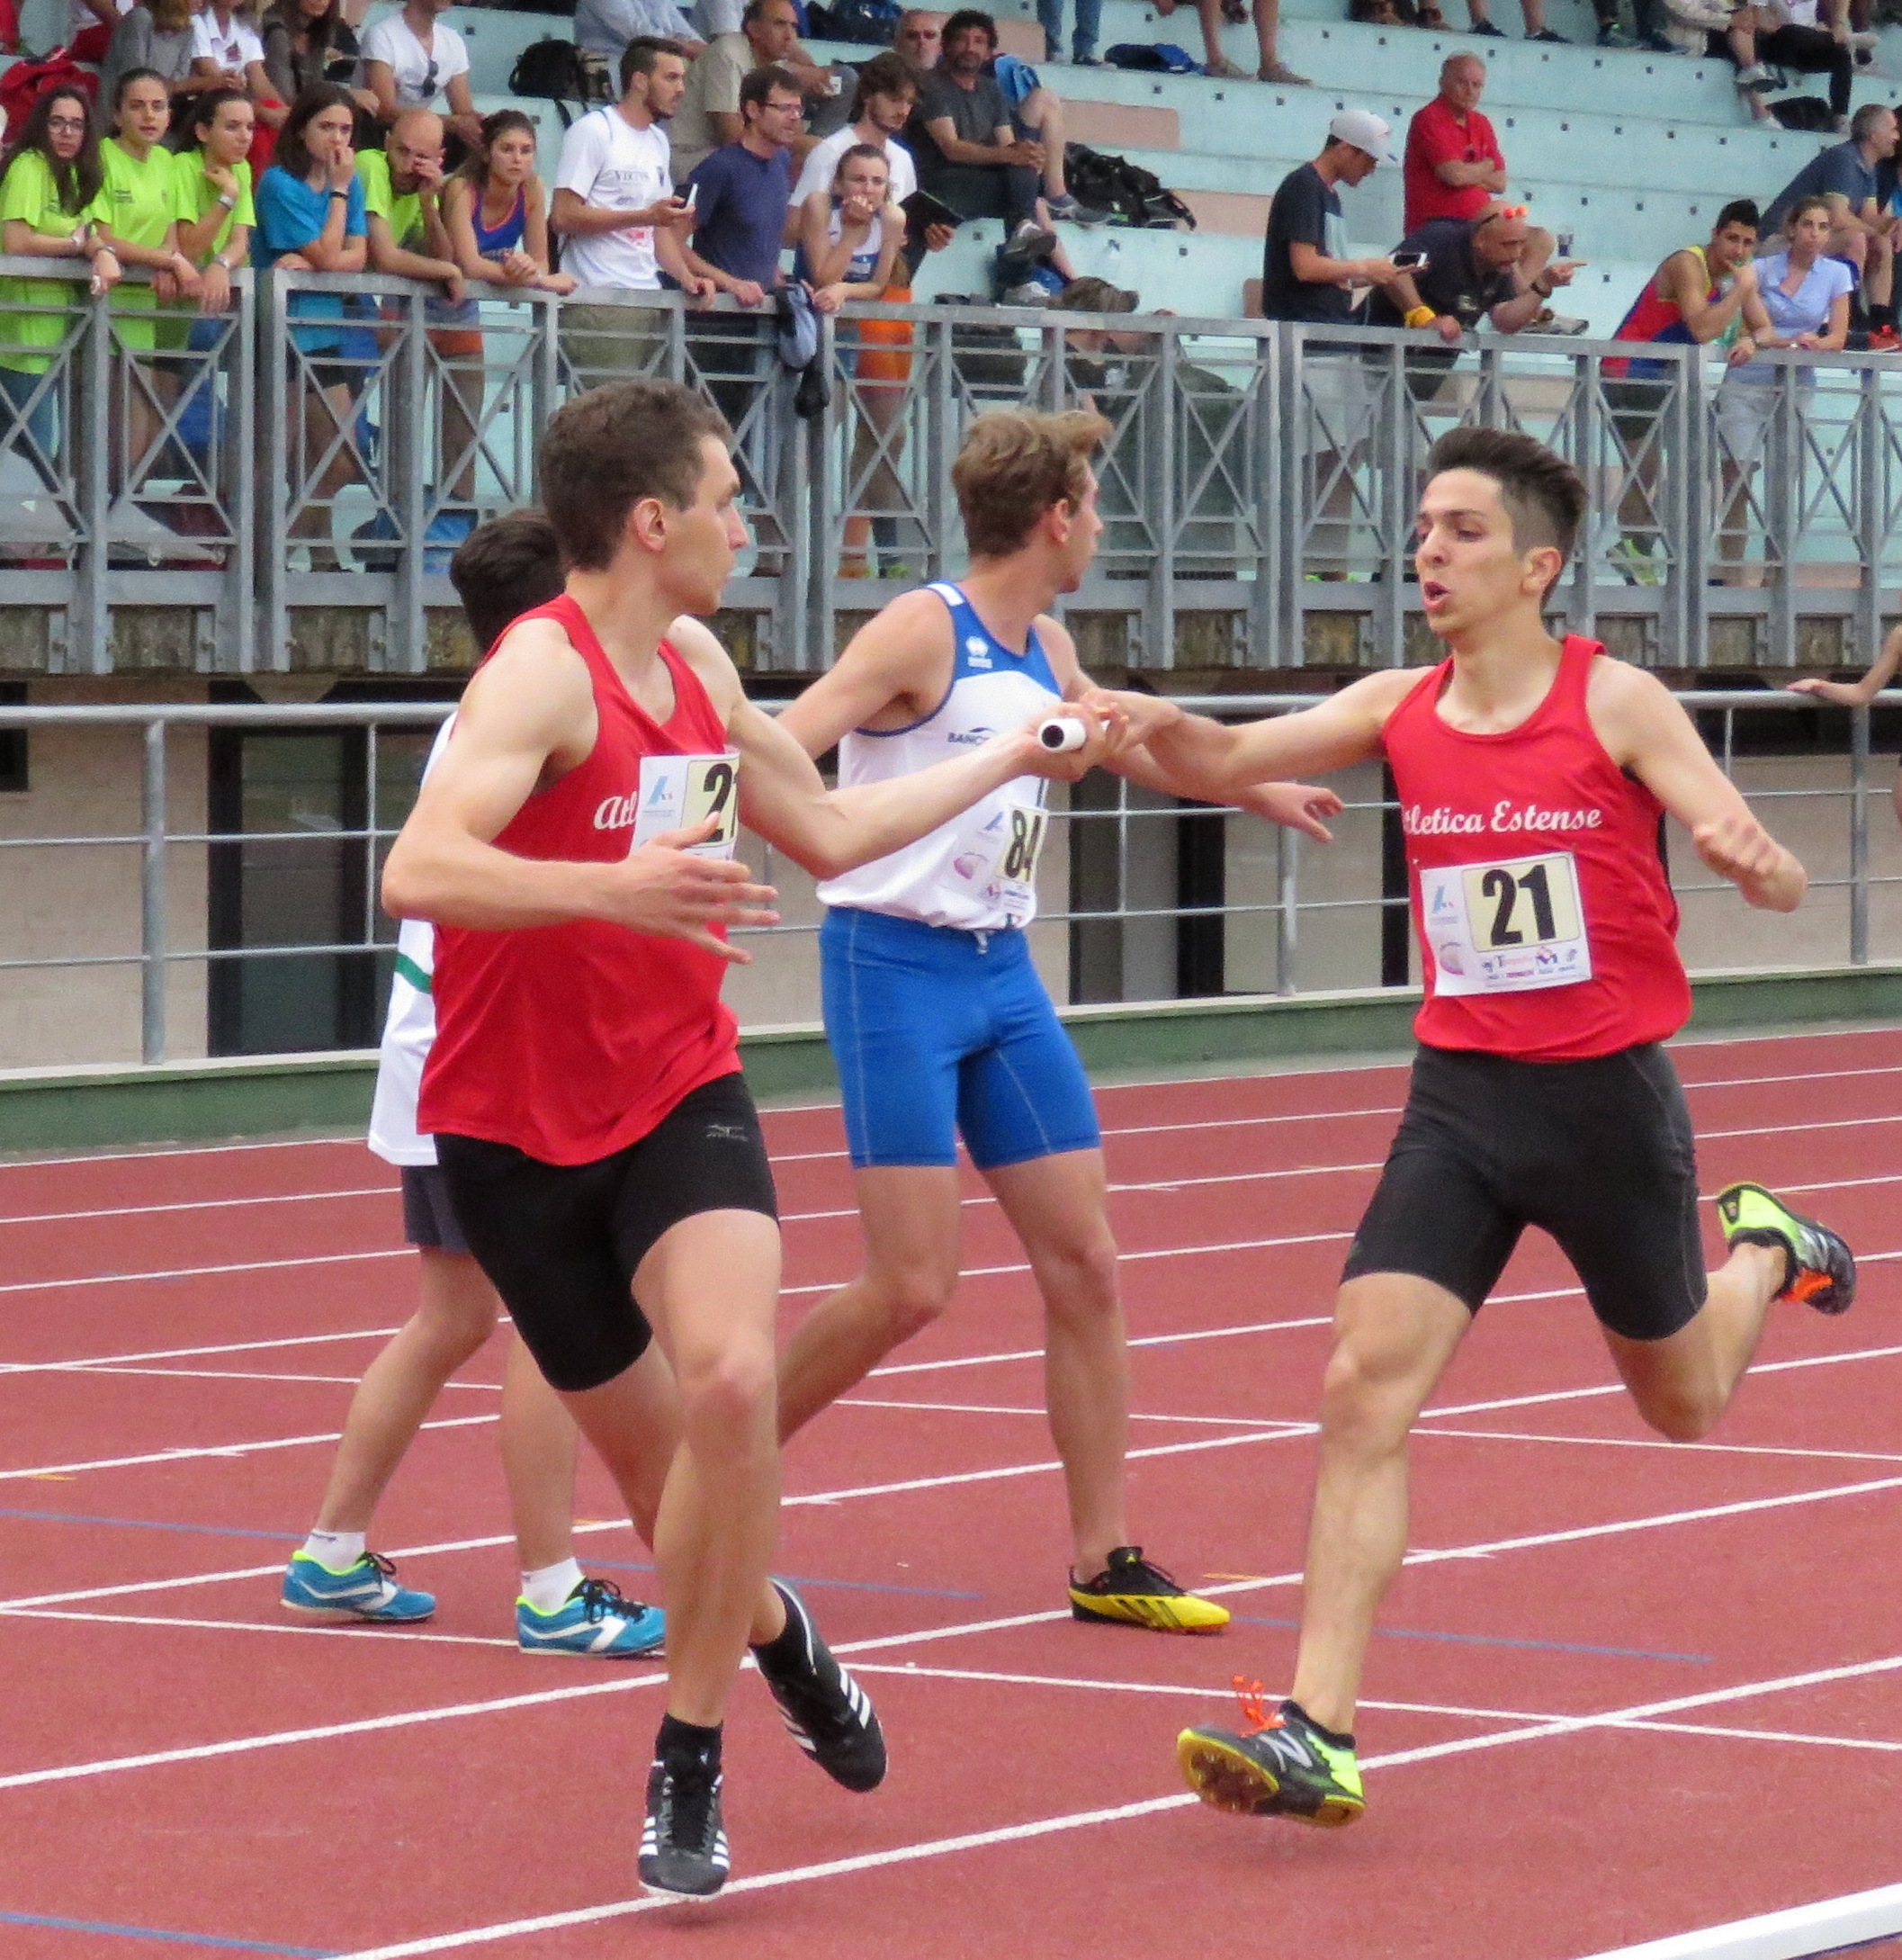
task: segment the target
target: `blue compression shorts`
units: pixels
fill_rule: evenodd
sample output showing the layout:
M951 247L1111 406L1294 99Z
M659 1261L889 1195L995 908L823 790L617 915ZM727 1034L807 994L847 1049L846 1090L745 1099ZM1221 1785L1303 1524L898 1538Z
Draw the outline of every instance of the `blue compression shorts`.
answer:
M1100 1134L1090 1086L1072 1041L1060 1023L1020 930L980 933L853 908L829 910L820 935L825 1027L840 1077L849 1154L854 1167L954 1165L959 1133L977 1167L987 1169L1099 1146Z

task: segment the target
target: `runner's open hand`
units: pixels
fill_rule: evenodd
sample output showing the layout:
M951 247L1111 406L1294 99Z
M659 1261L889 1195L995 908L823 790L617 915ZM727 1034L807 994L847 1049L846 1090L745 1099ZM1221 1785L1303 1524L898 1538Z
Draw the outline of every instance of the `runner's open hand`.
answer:
M1301 832L1323 842L1332 842L1332 834L1323 820L1337 814L1345 807L1341 798L1332 789L1302 784L1269 782L1250 787L1234 798L1238 808L1266 820Z
M750 964L752 955L715 937L713 926L772 925L778 922L774 887L753 883L750 869L740 861L695 856L689 847L707 841L720 827L717 815L692 827L659 834L608 870L598 915L641 933L680 938L735 964Z

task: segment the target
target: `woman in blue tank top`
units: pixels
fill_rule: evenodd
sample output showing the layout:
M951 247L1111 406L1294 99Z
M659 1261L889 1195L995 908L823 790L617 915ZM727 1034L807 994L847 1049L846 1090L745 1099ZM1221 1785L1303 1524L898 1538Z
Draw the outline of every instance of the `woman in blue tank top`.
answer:
M794 274L812 288L814 307L830 313L850 300L875 301L883 297L891 279L905 229L904 212L889 202L889 166L882 152L869 145L856 145L842 153L831 190L809 196L802 206Z
M524 287L565 294L576 289L574 278L551 271L546 191L535 170L536 146L534 124L520 110L503 110L483 120L480 144L444 186L440 206L457 264L467 280L483 282L498 297L507 288ZM467 302L467 320L472 325L477 316L476 301Z

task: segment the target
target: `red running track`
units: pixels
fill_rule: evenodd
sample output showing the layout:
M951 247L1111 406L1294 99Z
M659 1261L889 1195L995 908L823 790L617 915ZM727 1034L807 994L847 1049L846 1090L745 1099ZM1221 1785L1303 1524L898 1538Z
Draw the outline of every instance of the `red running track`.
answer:
M1902 1650L1893 1557L1901 1504L1902 1030L1682 1047L1707 1190L1745 1174L1805 1192L1863 1254L1862 1302L1842 1321L1777 1309L1756 1371L1710 1443L1664 1445L1637 1424L1557 1252L1530 1239L1438 1397L1414 1449L1414 1557L1382 1614L1359 1733L1372 1808L1354 1830L1329 1835L1217 1817L1186 1798L1171 1762L1175 1730L1221 1711L1234 1671L1286 1685L1326 1317L1343 1249L1392 1128L1404 1076L1392 1067L1108 1090L1102 1096L1135 1363L1132 1519L1144 1545L1180 1574L1225 1591L1239 1623L1214 1641L1076 1626L1063 1609L1063 1493L1042 1416L1036 1302L1015 1245L974 1183L955 1310L794 1446L780 1558L880 1702L893 1770L869 1799L838 1793L790 1747L757 1683L741 1683L727 1751L736 1882L712 1908L653 1907L633 1881L646 1748L660 1708L656 1669L523 1658L512 1641L513 1565L492 1434L499 1357L489 1350L447 1393L389 1497L375 1541L441 1599L427 1630L326 1632L279 1618L276 1576L310 1518L352 1384L412 1289L390 1173L355 1144L318 1143L0 1165L0 1953L8 1960L138 1960L138 1955L495 1953L509 1960L589 1960L653 1951L816 1960L1235 1950L1302 1960L1558 1960L1902 1879L1892 1797L1902 1766ZM854 1268L857 1242L836 1110L768 1118L788 1226L788 1318ZM582 1559L650 1591L603 1478L584 1469Z

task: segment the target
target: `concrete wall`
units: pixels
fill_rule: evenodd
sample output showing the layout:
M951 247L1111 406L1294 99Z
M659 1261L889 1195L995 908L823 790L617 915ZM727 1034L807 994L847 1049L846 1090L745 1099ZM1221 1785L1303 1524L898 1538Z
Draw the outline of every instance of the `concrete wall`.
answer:
M140 945L140 850L135 845L0 846L0 959L84 958L137 953ZM141 976L136 964L0 972L0 1068L139 1060ZM142 742L137 729L35 729L30 741L29 787L25 794L0 795L0 838L137 835L141 826ZM174 949L202 949L207 934L207 859L202 845L175 845L169 852L167 890L169 940ZM168 829L202 834L206 820L206 739L202 731L177 730L168 739ZM206 1028L206 972L202 960L173 965L167 982L168 1054L176 1059L204 1056ZM178 684L56 679L32 682L28 701L36 706L181 698Z

